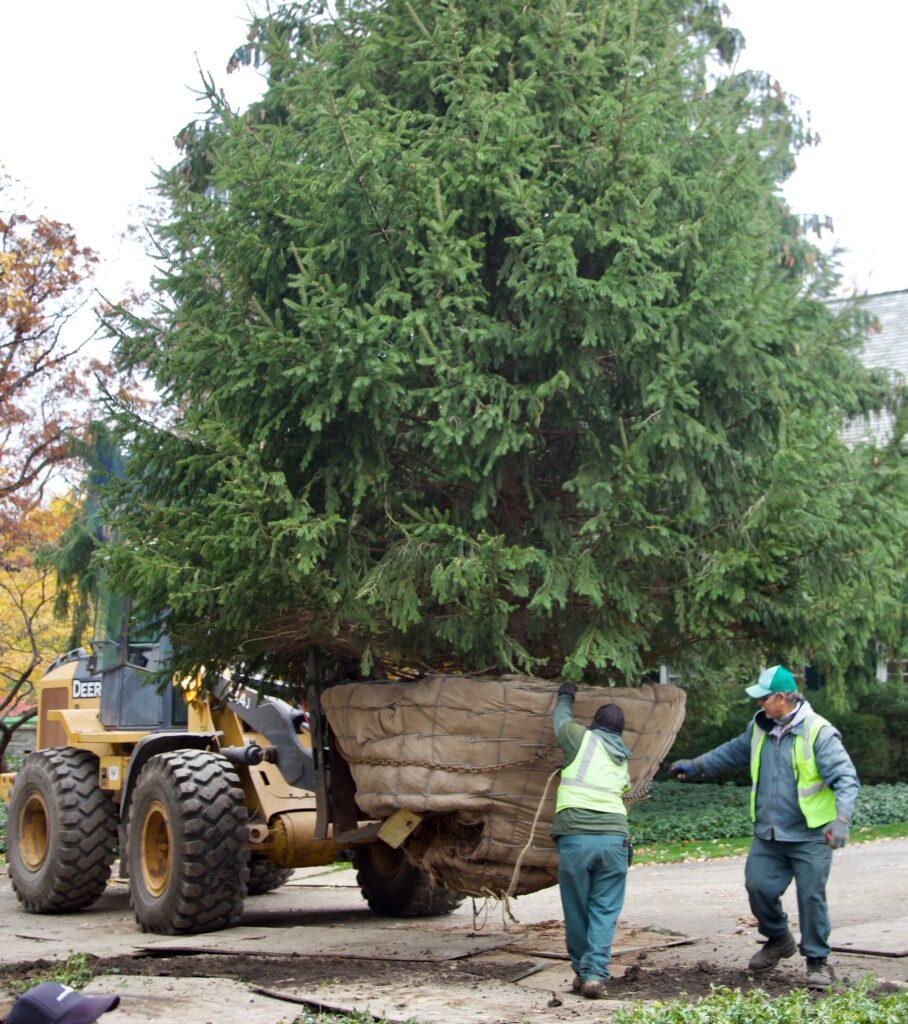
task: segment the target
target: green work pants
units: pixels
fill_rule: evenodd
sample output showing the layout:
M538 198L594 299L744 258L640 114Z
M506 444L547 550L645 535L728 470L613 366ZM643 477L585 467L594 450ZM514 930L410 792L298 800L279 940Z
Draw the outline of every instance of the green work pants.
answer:
M558 836L557 841L559 864L559 886L565 920L567 949L575 972L583 980L608 980L613 940L618 917L623 906L628 866L627 838L620 834L600 833Z
M832 859L832 850L824 841L787 842L754 838L746 861L745 882L752 912L757 919L760 932L768 939L784 935L788 929L788 919L782 907L781 897L794 878L796 885L801 940L799 947L802 956L813 958L826 958L830 951L829 942L830 926L826 898L826 886Z

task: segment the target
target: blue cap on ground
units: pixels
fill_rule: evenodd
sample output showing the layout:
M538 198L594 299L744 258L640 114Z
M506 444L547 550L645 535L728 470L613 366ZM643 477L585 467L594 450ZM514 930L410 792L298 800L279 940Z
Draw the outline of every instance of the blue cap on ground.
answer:
M56 983L45 983L35 987L19 996L2 1024L92 1024L103 1014L117 1007L121 1001L118 995L84 995L67 986Z
M775 665L763 671L756 683L746 688L747 695L755 699L761 699L778 692L793 692L797 690L797 685L792 673L781 665Z

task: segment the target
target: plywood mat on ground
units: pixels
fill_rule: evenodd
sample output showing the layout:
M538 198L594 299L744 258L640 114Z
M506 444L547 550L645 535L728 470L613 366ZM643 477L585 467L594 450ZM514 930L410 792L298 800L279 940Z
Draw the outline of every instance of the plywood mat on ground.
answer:
M491 1021L505 1021L514 1022L564 1019L547 1008L551 994L547 992L529 992L516 986L496 985L488 991L480 984L445 985L443 989L432 989L423 984L411 984L399 980L391 984L371 984L362 988L350 983L335 984L333 980L319 986L317 990L288 988L281 990L285 995L296 997L303 1001L320 1000L327 1004L350 1006L379 1018L390 1021L416 1020L424 1024L487 1024ZM597 1010L607 1008L597 1003Z
M908 916L891 920L833 929L831 948L836 952L859 953L888 957L908 957Z
M548 958L567 959L563 921L547 920L524 928L506 948L512 952ZM697 940L685 936L665 933L645 928L636 928L618 923L612 949L613 958L645 950L653 950L689 944Z
M204 953L245 956L255 955L270 956L306 955L368 960L426 962L455 960L498 948L512 941L512 937L502 933L479 934L449 930L437 931L413 927L362 927L354 930L342 927L314 926L263 929L241 927L200 936L164 937L131 943L133 949L157 954L174 953Z

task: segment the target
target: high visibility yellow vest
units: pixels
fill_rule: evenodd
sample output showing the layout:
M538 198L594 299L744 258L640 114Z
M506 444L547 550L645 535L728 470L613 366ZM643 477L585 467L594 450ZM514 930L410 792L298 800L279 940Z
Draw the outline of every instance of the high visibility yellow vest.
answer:
M580 808L603 812L617 813L626 816L626 808L620 796L631 788L627 761L617 765L608 753L604 743L593 731L587 730L577 754L571 762L563 768L556 801L556 812L569 808Z
M835 794L822 778L816 765L814 744L820 729L830 723L819 715L811 714L803 721L803 734L794 736L792 747L792 764L797 786L798 803L809 828L815 828L826 824L836 818ZM760 767L760 757L767 733L754 722L751 744L751 772L752 786L750 800L751 821L756 821L756 798Z

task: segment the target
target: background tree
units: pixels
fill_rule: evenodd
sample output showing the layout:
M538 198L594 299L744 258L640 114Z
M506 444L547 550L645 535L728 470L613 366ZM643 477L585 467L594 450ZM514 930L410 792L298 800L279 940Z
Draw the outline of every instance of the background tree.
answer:
M14 730L32 718L33 682L49 660L78 643L90 613L84 590L71 609L59 603L61 595L50 562L41 553L57 544L62 533L71 527L75 509L55 496L68 491L79 474L93 419L98 413L98 395L115 380L110 367L96 357L97 320L88 309L88 279L97 258L90 249L80 246L70 225L21 212L22 202L14 182L0 174L0 720L0 760ZM65 614L60 621L54 619L54 606ZM10 716L11 709L24 709L26 713Z
M180 134L187 158L161 179L172 212L162 225L158 320L122 319L122 357L149 371L167 407L167 427L124 416L131 447L127 478L115 493L118 541L105 550L105 568L148 609L168 609L182 667L232 661L292 676L314 648L340 672L408 671L445 665L480 671L516 668L586 679L635 679L667 660L699 682L770 657L814 658L833 676L863 662L870 638L894 629L904 576L905 476L897 448L850 451L838 437L843 418L888 398L854 356L864 326L854 311L833 312L824 302L836 282L835 266L808 238L823 221L793 215L779 193L807 137L790 100L770 77L732 71L741 41L712 0L413 0L339 4L330 18L321 3L288 4L256 23L233 63L255 60L269 69L266 96L242 115L227 108L212 85L210 118Z
M12 183L0 174L0 543L21 545L21 518L42 501L48 481L70 457L70 436L86 421L86 404L90 398L93 375L103 367L83 355L94 336L91 328L80 333L66 329L74 315L86 302L84 282L97 258L90 249L79 246L71 226L42 216L34 217L12 210Z
M28 545L5 550L0 567L0 766L6 766L6 752L15 731L33 719L37 709L34 703L34 683L42 667L69 647L70 624L53 614L57 588L54 568L35 555L36 548L54 545L73 520L74 508L66 500L56 499L47 506L31 509L17 525L18 532L28 538Z

